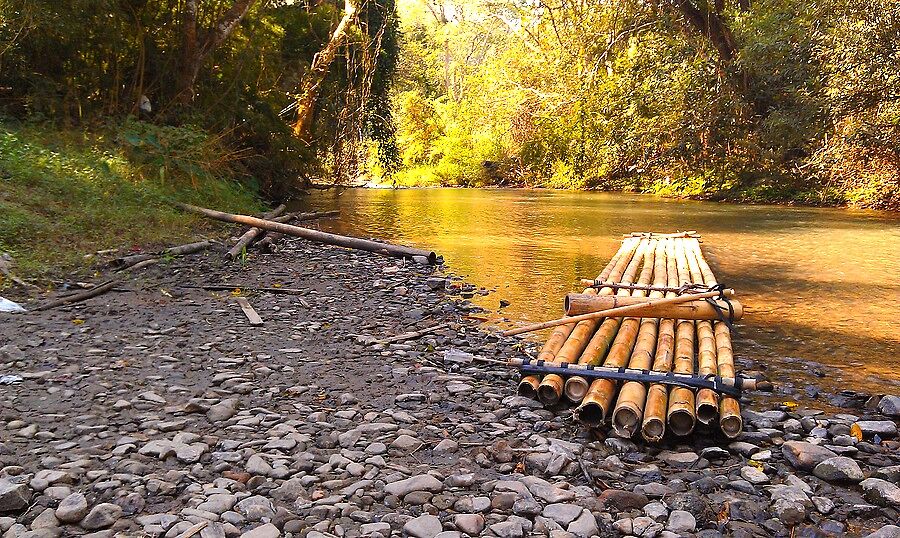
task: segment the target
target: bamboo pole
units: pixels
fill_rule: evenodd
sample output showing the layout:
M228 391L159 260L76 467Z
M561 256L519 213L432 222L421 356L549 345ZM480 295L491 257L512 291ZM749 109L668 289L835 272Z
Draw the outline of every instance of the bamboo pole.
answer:
M716 346L712 322L703 320L696 323L697 348L697 370L699 375L715 375L717 370L716 357ZM718 396L715 392L707 389L702 389L697 392L695 399L695 412L697 420L701 423L707 425L711 424L717 417L719 405ZM703 283L714 286L715 282L705 281L705 276L701 270L698 261L698 253L694 250L693 245L696 240L689 239L684 242L691 279L695 283Z
M649 442L654 443L661 441L665 433L666 415L669 388L662 384L651 384L648 391L641 431L642 437ZM675 319L667 318L660 321L658 332L657 346L652 369L658 371L671 371L675 342ZM667 239L666 246L667 281L668 287L677 287L678 283L677 263L674 251L674 239ZM669 291L666 296L674 296L674 292Z
M621 318L606 318L603 322L586 347L578 361L578 365L590 365L595 366L600 364L606 356L621 324ZM574 403L580 403L586 394L590 385L586 378L579 376L572 376L566 380L564 390L567 399Z
M313 241L328 244L354 249L373 252L388 256L407 258L422 258L433 264L437 263L437 257L436 252L358 238L338 235L311 229L285 224L244 215L231 214L191 205L178 203L177 206L185 210L197 213L218 220L251 226Z
M695 396L692 390L682 387L673 387L669 393L669 404L667 416L668 428L677 435L684 436L689 434L693 431L695 423ZM694 374L694 344L695 326L694 321L678 320L676 324L675 343L675 351L673 371L682 374ZM675 254L678 274L679 284L690 283L690 274L685 251L685 239L675 239Z
M734 377L735 373L731 335L728 325L720 321L714 324L713 329L715 340L717 359L718 375ZM719 420L722 431L728 438L735 438L742 432L743 424L739 403L734 397L722 396L719 402ZM695 255L700 269L707 284L718 284L715 276L704 258L698 241L694 240L689 242Z
M540 383L540 378L536 375L526 375L520 380L517 391L517 395L535 399L537 396L537 390Z
M590 337L596 329L596 321L591 320L587 322L583 321L578 323L570 330L567 338L555 355L555 362L575 363L587 344ZM621 279L631 265L633 259L643 243L639 240L626 240L620 249L621 254L614 257L601 274L602 279L610 278L614 281ZM561 397L564 388L565 380L559 375L549 374L542 379L537 391L539 400L546 405L555 405ZM610 288L597 289L585 289L585 293L613 293Z
M629 381L622 385L612 416L612 423L614 434L624 438L631 438L640 427L646 401L647 387L641 382ZM659 318L655 317L643 317L640 322L636 343L628 364L629 368L645 370L650 369L656 347ZM667 267L665 255L665 248L666 240L657 241L654 254L653 273L653 286L665 286L667 282ZM649 298L662 298L664 294L659 291L651 291Z
M625 306L647 303L662 296L662 292L651 293L649 297L634 297L629 295L605 296L598 296L587 294L570 293L566 296L564 306L567 315L573 316L602 311ZM641 312L642 317L667 318L697 320L718 320L720 310L705 300L697 300L679 304L668 304L652 306ZM732 319L736 321L742 318L743 312L742 306L739 301L731 299L728 303L722 300L716 300L715 304L722 310L729 312L729 302L733 310ZM676 296L673 294L666 297Z
M611 405L617 384L607 379L597 379L592 382L581 404L576 410L576 416L581 422L590 427L596 427L604 422ZM603 365L610 367L621 367L625 365L633 349L639 328L639 318L627 317L622 320L617 334ZM649 284L652 276L656 239L642 239L642 244L646 245L643 251L643 267L637 281L641 284ZM638 263L634 263L622 279L622 283L632 283ZM640 290L634 290L633 295L641 295L647 292Z

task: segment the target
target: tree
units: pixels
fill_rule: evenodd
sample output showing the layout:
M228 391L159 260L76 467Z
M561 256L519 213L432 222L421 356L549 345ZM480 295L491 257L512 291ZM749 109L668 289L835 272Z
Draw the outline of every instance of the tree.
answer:
M213 27L202 32L202 39L198 39L198 0L185 0L184 9L182 15L182 46L178 78L178 89L175 97L177 102L184 104L190 103L194 98L194 85L201 69L208 57L229 38L257 0L235 0L231 6L215 23Z

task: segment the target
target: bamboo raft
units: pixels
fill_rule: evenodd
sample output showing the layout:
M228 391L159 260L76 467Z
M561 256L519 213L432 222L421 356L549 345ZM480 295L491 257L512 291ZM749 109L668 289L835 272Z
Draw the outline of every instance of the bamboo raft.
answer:
M507 331L506 335L553 327L536 360L509 361L523 371L518 394L539 399L546 407L568 402L575 406L576 419L593 429L610 421L613 434L627 439L639 435L649 442L660 442L667 431L679 436L691 435L698 423L712 427L718 426L727 438L736 438L744 428L737 397L742 389L771 390L771 383L736 377L730 324L742 316L741 304L729 298L734 291L722 289L704 257L695 231L670 234L634 233L626 235L618 251L596 279L582 281L589 286L580 293L567 295L564 308L570 317Z

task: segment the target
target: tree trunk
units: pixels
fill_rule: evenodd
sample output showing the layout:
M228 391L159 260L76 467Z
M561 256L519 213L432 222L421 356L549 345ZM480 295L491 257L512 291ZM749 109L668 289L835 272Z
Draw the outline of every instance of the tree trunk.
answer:
M236 0L226 12L207 33L201 45L198 39L197 22L197 14L198 4L197 0L186 0L185 4L182 37L182 47L178 78L178 92L176 96L176 102L183 104L188 104L194 99L194 85L201 69L208 56L220 46L231 35L248 12L256 0Z
M297 118L294 125L294 136L308 143L311 139L311 125L319 90L340 47L345 41L350 28L356 15L357 9L351 0L345 0L344 14L324 48L315 55L309 72L302 78L297 105Z

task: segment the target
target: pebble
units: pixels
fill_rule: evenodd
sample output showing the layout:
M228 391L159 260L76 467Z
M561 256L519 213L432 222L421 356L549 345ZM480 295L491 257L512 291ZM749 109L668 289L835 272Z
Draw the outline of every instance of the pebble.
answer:
M88 514L88 504L87 500L83 494L76 492L64 498L59 504L56 510L55 515L58 520L65 523L75 523L82 520Z
M814 467L823 461L838 456L834 452L824 447L807 442L799 441L786 441L782 446L782 453L785 458L794 468L808 472L813 470Z
M95 530L105 528L113 525L123 514L123 509L118 505L110 503L102 503L93 507L81 521L80 526L87 530Z
M402 527L405 534L414 538L433 538L437 535L442 532L442 525L440 520L434 516L429 514L425 514L410 520Z
M696 519L690 512L683 510L673 510L669 515L666 525L666 529L679 535L682 535L695 532L696 526Z
M877 478L868 478L860 482L860 486L862 487L865 497L868 501L880 506L887 506L900 507L900 487L885 480Z
M443 486L442 482L433 476L426 474L422 474L388 484L383 488L386 494L402 497L408 493L415 491L428 491L434 493L438 493L443 490Z
M863 480L864 474L856 461L847 457L839 456L824 460L816 465L812 473L817 477L830 482L859 482Z
M471 536L476 536L480 534L484 528L485 522L484 516L481 514L457 514L454 518L454 525L458 530Z

